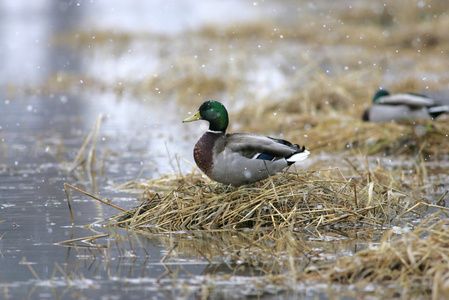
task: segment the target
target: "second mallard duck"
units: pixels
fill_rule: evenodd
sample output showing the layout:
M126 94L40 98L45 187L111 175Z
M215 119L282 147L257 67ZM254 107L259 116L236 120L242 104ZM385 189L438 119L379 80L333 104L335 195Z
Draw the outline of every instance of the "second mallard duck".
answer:
M380 123L387 122L391 122L405 120L411 121L419 119L433 119L443 113L449 113L449 105L438 105L434 99L419 94L405 93L391 94L385 89L380 89L374 96L372 106L365 110L362 117L363 121L368 121Z
M182 122L189 122L199 120L205 120L209 122L209 130L199 139L194 148L194 159L199 168L211 179L221 183L239 186L255 182L273 175L296 162L306 159L309 153L305 148L281 139L274 138L246 133L225 133L229 123L227 110L222 104L216 101L206 101L200 107L197 113L186 119Z

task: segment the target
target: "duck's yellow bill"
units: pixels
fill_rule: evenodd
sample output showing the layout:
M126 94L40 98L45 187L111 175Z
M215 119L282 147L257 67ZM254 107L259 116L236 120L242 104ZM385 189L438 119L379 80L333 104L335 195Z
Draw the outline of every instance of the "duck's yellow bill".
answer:
M199 111L197 112L193 115L189 117L182 121L184 122L182 123L186 122L190 122L198 120L201 120L202 118Z

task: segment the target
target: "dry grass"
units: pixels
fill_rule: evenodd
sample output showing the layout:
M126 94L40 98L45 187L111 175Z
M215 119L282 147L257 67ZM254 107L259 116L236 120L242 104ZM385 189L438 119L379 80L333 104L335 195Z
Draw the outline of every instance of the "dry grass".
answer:
M198 231L168 235L150 235L151 238L156 238L169 249L163 259L164 264L174 263L189 256L203 258L211 263L204 271L204 275L241 276L253 276L251 284L258 286L261 290L268 289L267 284L286 290L304 282L316 287L318 283L325 283L339 290L342 296L346 293L340 289L342 285L351 286L351 290L361 293L365 296L379 297L381 295L386 298L402 296L406 298L417 297L440 299L447 294L449 287L449 266L448 262L449 248L449 229L447 217L440 212L425 219L413 231L407 228L396 228L385 231L380 240L373 240L376 246L371 245L368 249L360 250L352 256L335 255L329 248L329 241L325 242L322 237L316 236L313 241L309 231L291 231L287 229L275 230L256 230L251 232L239 231ZM373 283L377 286L374 291L366 288ZM144 235L149 235L149 230L137 231ZM327 231L327 238L333 235ZM213 287L214 281L208 283Z
M383 237L379 245L373 249L369 249L358 252L354 256L338 259L330 265L311 270L309 274L319 274L319 277L334 283L355 284L373 282L379 284L393 284L408 295L432 295L432 299L439 299L449 291L449 224L447 220L439 220L432 216L425 220L412 231L392 238L393 231L389 230Z
M252 228L321 228L331 226L378 226L390 224L392 219L409 217L409 213L417 213L423 198L402 187L402 182L397 182L380 172L374 171L367 172L362 179L345 178L338 169L315 172L286 172L252 185L235 188L204 182L204 178L198 174L191 174L184 178L161 178L141 184L133 182L119 188L144 188L143 203L131 211L116 216L110 225L117 225L135 229L143 229L154 228L167 231L190 230L206 230ZM157 186L178 186L162 196L157 191Z
M308 136L306 144L311 150L317 149L327 151L342 151L350 149L370 155L378 153L382 153L386 155L415 155L422 154L426 156L434 155L435 157L449 153L449 125L446 120L430 121L423 121L380 124L350 120L350 118L332 118L321 123L307 132ZM289 136L295 134L290 132Z

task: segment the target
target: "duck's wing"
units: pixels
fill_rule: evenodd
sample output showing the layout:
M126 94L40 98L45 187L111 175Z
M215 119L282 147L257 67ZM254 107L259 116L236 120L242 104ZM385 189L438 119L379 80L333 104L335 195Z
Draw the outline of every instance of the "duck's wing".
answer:
M277 139L265 136L242 133L234 133L225 135L225 144L222 146L231 151L249 159L257 159L274 160L282 158L287 158L296 153L300 153L304 151L304 147L302 148L297 145L281 139Z
M402 93L404 94L396 94L380 97L376 102L376 104L397 105L407 105L412 107L416 107L431 106L435 105L435 100L431 98L422 95L414 94Z

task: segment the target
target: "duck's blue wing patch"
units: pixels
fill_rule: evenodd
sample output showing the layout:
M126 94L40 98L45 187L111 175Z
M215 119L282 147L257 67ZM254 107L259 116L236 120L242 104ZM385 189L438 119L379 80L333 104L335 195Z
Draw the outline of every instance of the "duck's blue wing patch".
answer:
M258 155L256 159L259 159L272 161L272 160L276 157L268 154L262 153Z

